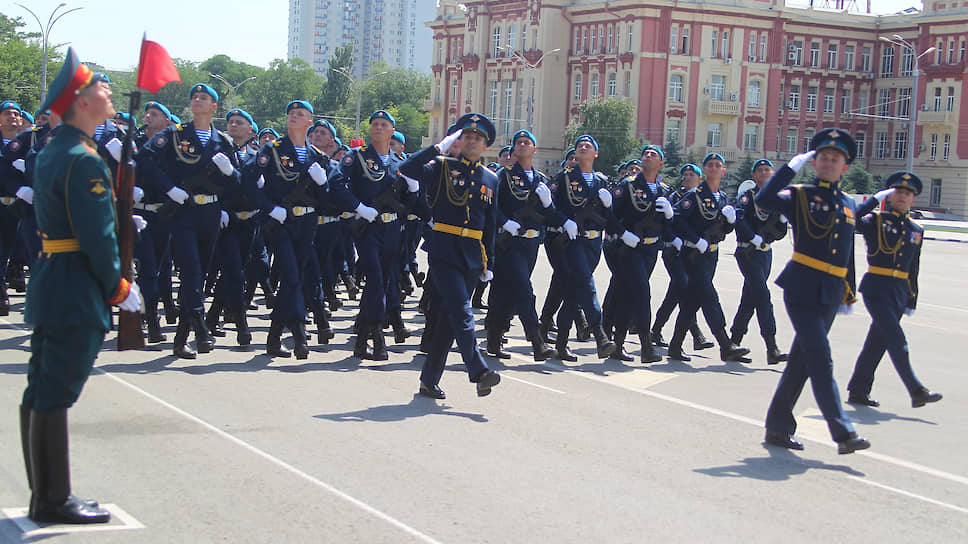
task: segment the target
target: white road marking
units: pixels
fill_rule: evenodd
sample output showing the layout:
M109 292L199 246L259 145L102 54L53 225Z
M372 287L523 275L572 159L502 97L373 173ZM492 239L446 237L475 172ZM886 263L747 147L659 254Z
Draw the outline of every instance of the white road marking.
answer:
M502 379L507 379L529 385L533 387L537 388L551 392L561 394L566 394L565 392L560 390L541 385L509 375L507 372L503 372L499 375L501 375Z
M962 308L958 308L949 306L933 304L924 302L918 302L918 305L923 307L925 306L933 308L941 309L954 312L968 313L968 309Z
M968 514L968 509L933 499L879 483L866 479L851 475L845 475L849 478L865 484L884 489L888 491L946 508L962 513Z
M113 520L121 523L111 523L87 525L77 525L57 524L41 527L27 516L28 508L24 507L2 509L3 514L22 531L24 540L42 536L48 536L65 534L133 530L146 528L139 521L115 504L101 504L100 506L111 513Z

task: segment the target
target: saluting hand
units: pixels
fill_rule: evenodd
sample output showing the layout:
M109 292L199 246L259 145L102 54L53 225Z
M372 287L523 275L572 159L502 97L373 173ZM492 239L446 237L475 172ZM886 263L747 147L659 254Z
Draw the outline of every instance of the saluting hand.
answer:
M895 192L895 188L892 187L887 189L882 190L876 193L874 196L878 201L879 203L883 203L886 198L891 194Z
M815 156L816 152L814 149L809 151L795 156L788 162L788 167L795 172L799 172L800 169Z
M446 154L451 146L456 140L460 138L463 129L458 130L442 139L436 146L439 150L441 154Z

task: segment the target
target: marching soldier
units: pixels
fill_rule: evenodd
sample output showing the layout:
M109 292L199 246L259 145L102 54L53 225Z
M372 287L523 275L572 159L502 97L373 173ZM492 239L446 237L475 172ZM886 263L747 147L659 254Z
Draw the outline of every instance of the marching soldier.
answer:
M33 199L33 190L28 184L24 174L26 169L25 158L34 141L37 130L21 131L21 108L15 101L7 100L0 103L0 135L2 142L0 161L0 216L0 316L9 315L9 302L5 275L9 259L13 256L17 241L19 215L15 210L30 203L24 198Z
M852 377L848 385L848 403L876 407L880 404L870 397L875 371L886 350L912 399L912 406L916 408L942 399L942 394L929 391L916 377L911 366L909 350L905 335L900 325L901 315L913 315L918 297L918 278L924 229L910 218L909 209L922 188L922 181L915 173L900 171L889 176L886 181L887 188L860 206L857 212L858 220L857 229L864 237L868 250L868 268L859 288L872 321L862 350L858 357ZM890 205L890 210L868 212L886 199Z
M766 419L766 443L800 451L804 445L795 439L796 421L793 410L807 379L811 380L812 390L840 454L847 454L870 447L870 442L858 436L841 403L833 373L833 364L827 335L838 311L848 313L855 300L854 261L855 202L839 189L839 181L856 155L856 144L848 133L839 129L825 129L814 135L808 152L795 156L772 177L754 198L757 205L783 214L790 219L794 241L794 255L775 282L784 289L784 303L796 334L789 358L770 405ZM787 186L802 166L811 160L818 177L812 183Z
M476 383L477 396L487 396L500 381L500 375L489 369L478 347L474 332L474 315L469 301L476 283L493 278L494 239L496 228L494 198L498 182L494 173L484 167L480 157L496 136L493 125L484 115L469 113L458 119L455 131L437 144L412 155L400 166L400 173L405 176L409 193L423 190L433 214L433 230L429 233L424 247L428 253L430 277L437 292L441 314L434 325L433 336L420 378L419 394L438 399L445 399L445 393L438 385L445 367L447 353L456 341L471 382ZM455 141L461 141L461 154L455 158L445 156Z
M548 342L550 332L558 332L555 323L555 315L558 311L562 303L562 284L561 275L552 270L552 275L539 318L541 336ZM561 235L557 228L551 228L546 230L544 245L546 257L551 263L552 247L557 237ZM574 148L569 148L560 164L561 169L572 168L577 165ZM552 178L549 187L554 195L557 190L557 182L560 172Z
M755 186L746 191L738 198L735 228L738 243L735 257L744 280L741 298L731 329L731 343L739 345L747 331L749 322L755 311L762 336L767 347L767 364L774 365L787 360L788 355L780 351L776 343L776 324L767 281L771 271L773 253L769 245L787 235L787 218L778 212L761 209L755 202L755 195L774 172L773 164L765 158L755 161L751 173Z

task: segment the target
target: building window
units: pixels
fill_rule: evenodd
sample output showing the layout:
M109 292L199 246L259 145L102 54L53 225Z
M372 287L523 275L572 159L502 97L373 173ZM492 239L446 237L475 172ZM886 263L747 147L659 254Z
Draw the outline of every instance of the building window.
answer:
M798 133L796 128L789 128L787 132L786 145L786 153L791 154L797 153L797 149Z
M884 47L882 54L882 61L880 73L880 77L892 77L894 70L894 46Z
M888 157L889 151L889 145L888 134L885 132L878 132L876 135L876 142L875 159L884 159Z
M935 64L941 64L943 57L943 52L944 50L942 41L939 39L936 45L936 59Z
M934 178L931 180L930 197L930 204L928 205L939 207L941 206L942 184L942 180L939 178Z
M582 74L580 73L575 74L574 84L573 101L576 102L580 102L582 97Z
M954 57L955 43L952 38L948 43L948 53L947 58L948 64L954 64Z
M722 135L722 127L721 123L711 123L708 125L707 136L707 146L716 148L721 147Z
M950 112L954 111L955 99L954 91L954 87L949 86L947 92L946 111Z
M505 82L505 102L503 126L504 128L503 132L506 137L511 135L511 116L513 100L513 81L509 80Z
M827 68L833 70L837 69L838 55L838 44L829 44L827 54Z
M872 55L870 46L863 46L861 56L861 72L871 72L871 59Z
M758 149L758 125L746 125L744 128L744 139L743 150L752 152Z
M817 104L817 87L809 86L807 90L806 103L805 108L807 112L816 112Z
M624 97L631 97L631 72L626 70L624 78Z
M683 80L683 76L674 73L670 78L669 93L669 100L672 102L682 102Z
M600 73L596 72L591 75L591 85L590 87L589 98L596 98L599 93L599 74Z
M810 67L820 67L820 42L811 42L810 49Z
M756 44L757 46L756 34L751 31L749 35L748 54L748 60L753 61L756 59Z
M845 60L844 71L854 71L854 58L855 46L851 45L847 45L845 48Z
M577 27L575 30L573 50L575 55L581 54L580 47L580 31Z
M867 93L866 89L862 89L858 94L858 107L857 111L861 113L869 114L869 97Z
M911 113L911 99L912 89L903 88L898 90L898 111L897 113L898 117L910 117Z
M843 88L841 91L840 99L841 97L841 106L840 110L841 114L846 114L850 112L851 106L851 89L847 88Z
M452 85L451 102L457 102L458 98L459 80L455 78L452 81Z
M937 157L938 137L936 133L931 134L929 153L929 161L935 161Z
M724 100L725 90L725 76L719 75L712 75L712 82L710 90L710 99L713 101L720 102Z
M905 159L907 154L907 131L900 131L895 133L894 148L894 159Z
M598 40L594 28L592 28L591 33L591 45L590 49L592 53L597 53L598 44Z
M803 42L798 40L793 42L794 48L794 65L799 66L803 65Z
M515 25L510 25L508 29L507 38L508 38L507 45L507 50L509 55L515 51L516 42L517 34Z
M942 161L949 161L951 142L951 134L945 134L944 136L942 152Z
M855 134L855 142L857 149L857 158L864 158L866 155L866 134L863 132L859 132Z
M680 142L680 127L681 121L677 119L672 119L668 121L666 133L666 142Z
M633 50L634 26L630 23L629 25L628 32L628 51L630 52L634 51Z
M436 63L439 64L443 64L443 44L442 42L438 42L437 46Z
M824 93L824 98L823 109L824 113L833 113L834 109L834 98L835 90L832 88L825 88Z
M748 107L760 107L760 97L761 85L759 81L751 81L747 88L747 96L746 101Z
M914 54L912 49L908 48L904 48L902 55L901 70L900 77L908 77L912 76L914 67Z
M490 81L489 98L489 110L488 115L491 119L495 118L497 114L498 96L498 81Z
M682 46L679 54L685 55L690 55L689 44L689 26L684 26L682 32Z
M942 91L940 87L934 89L933 111L937 112L941 111L942 97Z
M522 25L520 51L527 51L527 43L528 29L527 25Z
M608 31L608 39L607 52L611 54L614 50L614 27L609 24ZM673 39L673 44L675 41Z
M966 49L966 41L963 37L960 42L959 53L959 62L964 61L965 57Z
M464 101L469 103L473 101L473 80L471 79L470 78L467 82L466 100Z
M580 50L582 53L587 54L588 52L588 31L587 27L582 29L582 34Z
M605 48L605 31L603 26L599 26L598 31L599 52L604 52Z
M808 152L810 144L814 136L816 130L810 129L806 129L804 132L803 146L800 152Z
M608 97L615 97L617 92L617 87L616 74L611 72L608 76Z
M799 111L800 105L800 85L791 85L790 90L788 104L788 108L793 111Z
M880 89L877 107L877 115L886 117L890 115L890 108L891 104L890 99L890 89Z
M768 38L765 32L761 34L760 39L759 62L766 62L767 54L767 42Z
M711 50L710 55L713 59L717 56L718 46L718 42L717 40L718 34L717 30L712 30L711 39Z
M670 36L670 54L677 54L678 38L678 29L676 26L672 26Z
M502 34L500 26L496 26L493 31L492 42L492 56L496 57L500 55L500 48L502 44L501 39L501 34Z
M729 49L728 35L729 35L728 31L723 31L721 38L721 58L730 58L731 56Z

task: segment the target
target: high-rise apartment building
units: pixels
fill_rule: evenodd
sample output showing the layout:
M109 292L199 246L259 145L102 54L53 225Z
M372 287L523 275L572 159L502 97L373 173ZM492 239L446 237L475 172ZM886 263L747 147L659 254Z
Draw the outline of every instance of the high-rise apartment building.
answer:
M317 72L324 73L336 48L352 43L354 47L354 59L353 78L364 79L377 62L384 61L391 67L403 67L429 73L432 32L423 22L433 16L436 0L289 0L288 57L305 59Z

